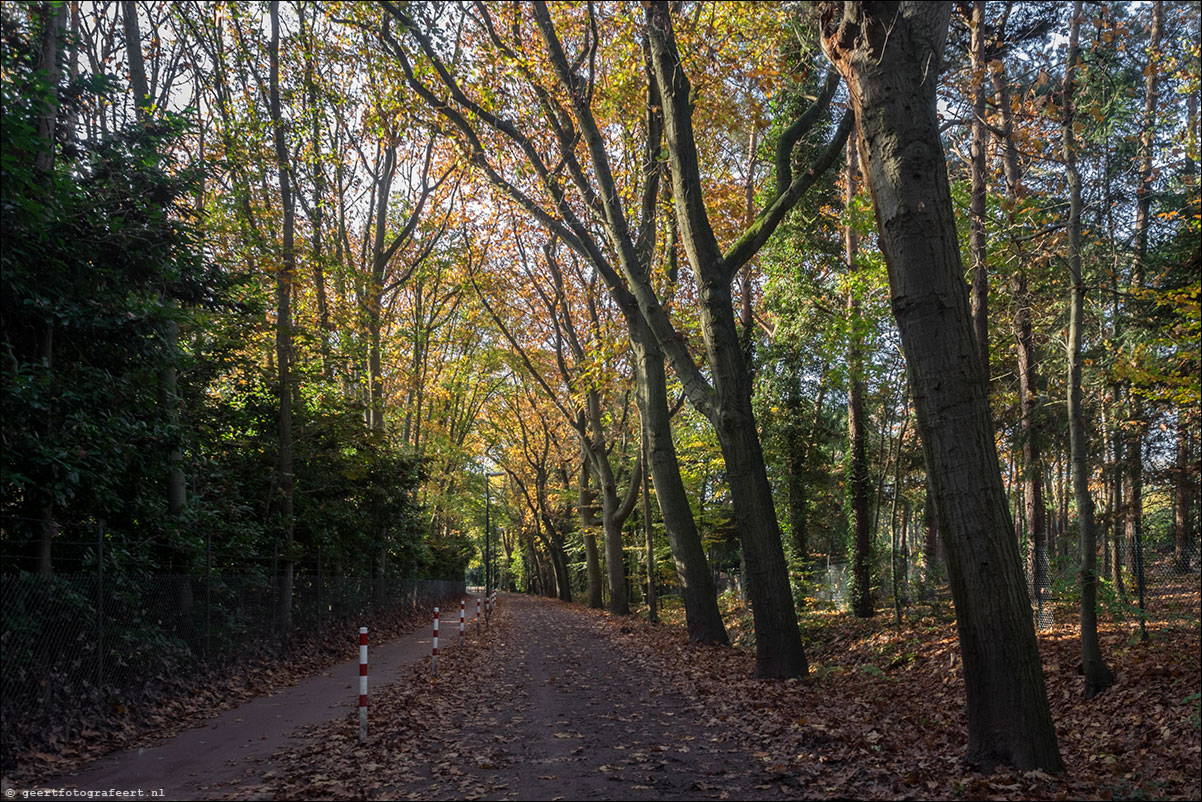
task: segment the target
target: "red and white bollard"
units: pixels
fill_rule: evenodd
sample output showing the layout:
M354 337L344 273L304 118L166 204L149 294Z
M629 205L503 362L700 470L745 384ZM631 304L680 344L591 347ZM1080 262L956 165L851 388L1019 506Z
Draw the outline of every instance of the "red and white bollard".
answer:
M360 627L359 632L359 672L360 676L359 689L359 743L365 743L367 738L367 667L368 645L368 631L367 627Z
M462 644L465 627L465 600L461 600L460 611L459 631L460 639L460 644Z
M438 649L439 627L439 619L440 611L439 607L434 607L433 628L432 655L432 675L437 677L438 671Z
M481 613L481 601L479 597L476 597L476 610L475 621L477 634L479 634L480 621Z

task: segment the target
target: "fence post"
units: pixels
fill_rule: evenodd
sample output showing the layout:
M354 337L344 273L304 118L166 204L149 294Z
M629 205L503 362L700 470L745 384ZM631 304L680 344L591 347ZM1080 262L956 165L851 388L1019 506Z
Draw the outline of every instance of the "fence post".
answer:
M278 565L279 547L278 542L274 544L272 570L272 593L271 597L273 602L270 619L273 636L279 635L279 614L281 597L280 596L280 584L278 572Z
M367 740L367 666L368 644L368 629L360 626L359 634L360 681L359 686L359 741L362 745Z
M96 607L97 621L97 687L98 695L103 699L103 694L99 693L103 687L104 667L104 617L103 613L104 599L104 574L103 570L104 556L104 522L103 519L97 521L97 603Z
M433 629L432 652L432 675L436 677L438 674L438 650L439 628L439 618L440 608L436 606L433 613Z
M206 529L205 595L205 658L211 658L211 535L211 529Z

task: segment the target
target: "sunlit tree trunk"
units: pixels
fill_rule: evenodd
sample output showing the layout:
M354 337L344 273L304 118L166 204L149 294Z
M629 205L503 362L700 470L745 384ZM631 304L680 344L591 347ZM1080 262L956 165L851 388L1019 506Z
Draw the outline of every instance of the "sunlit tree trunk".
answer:
M710 417L722 451L745 565L746 588L752 607L757 645L757 675L769 677L805 676L808 669L795 613L778 522L751 399L750 367L744 360L732 304L730 266L718 246L703 205L697 150L692 127L692 88L679 60L668 3L654 2L647 5L647 27L656 86L663 102L666 149L672 180L672 196L685 250L697 278L699 315L714 389ZM639 308L653 325L663 311L649 297L649 286L639 287ZM682 364L673 363L688 391L693 371Z
M968 722L968 761L986 768L1006 763L1022 770L1062 771L1019 555L999 468L987 391L972 323L936 110L935 92L950 13L950 4L918 2L822 3L822 45L846 80L858 124L861 161L873 197L881 243L889 273L893 307L905 353L936 513L944 533L964 669Z

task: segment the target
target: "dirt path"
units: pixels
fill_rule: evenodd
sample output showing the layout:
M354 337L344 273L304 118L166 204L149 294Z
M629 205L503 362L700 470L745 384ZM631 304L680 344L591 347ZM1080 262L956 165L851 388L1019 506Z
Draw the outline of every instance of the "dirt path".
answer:
M283 751L263 765L260 782L230 793L241 798L499 799L541 800L783 798L780 784L766 785L764 763L735 743L728 728L622 652L598 613L544 599L505 596L490 633L447 657L437 682L418 674L386 691L376 708L383 720L364 749L347 736L350 720L310 730L302 747Z
M235 782L255 768L254 761L295 743L297 729L352 714L358 703L358 657L299 683L229 710L198 728L185 731L159 746L113 753L72 774L31 784L31 788L66 790L66 794L48 798L79 798L78 792L92 792L92 799L130 798L129 791L140 797L184 800L212 798L212 786ZM413 664L430 660L431 629L423 628L369 650L369 680L373 693L386 686ZM444 635L453 628L448 623L444 625ZM444 636L443 647L454 643ZM457 610L453 629L458 632ZM468 606L475 607L469 596Z

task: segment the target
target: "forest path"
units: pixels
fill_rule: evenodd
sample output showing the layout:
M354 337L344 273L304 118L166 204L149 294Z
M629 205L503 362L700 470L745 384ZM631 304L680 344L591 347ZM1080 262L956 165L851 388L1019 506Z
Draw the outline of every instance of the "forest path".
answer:
M80 798L80 792L91 792L90 799L159 798L174 800L210 799L213 785L235 782L255 769L254 761L295 743L297 729L353 714L358 704L358 656L293 685L233 708L193 729L183 731L161 745L110 754L72 774L31 785L35 788L65 790L66 794L48 798ZM369 645L369 692L375 693L404 674L408 667L430 658L432 633L428 625L380 645ZM449 613L444 619L439 643L444 653L458 635L458 610L452 627ZM469 595L466 605L474 609L474 599ZM347 638L357 637L357 630L350 630Z
M240 790L229 789L237 799L304 798L565 800L777 799L787 788L766 784L765 764L739 745L728 727L650 672L600 625L598 613L547 599L503 595L489 631L460 650L450 650L435 681L422 673L387 689L373 709L374 728L366 748L358 747L348 735L351 721L310 730L303 748L278 752L263 770L258 786L249 777Z

